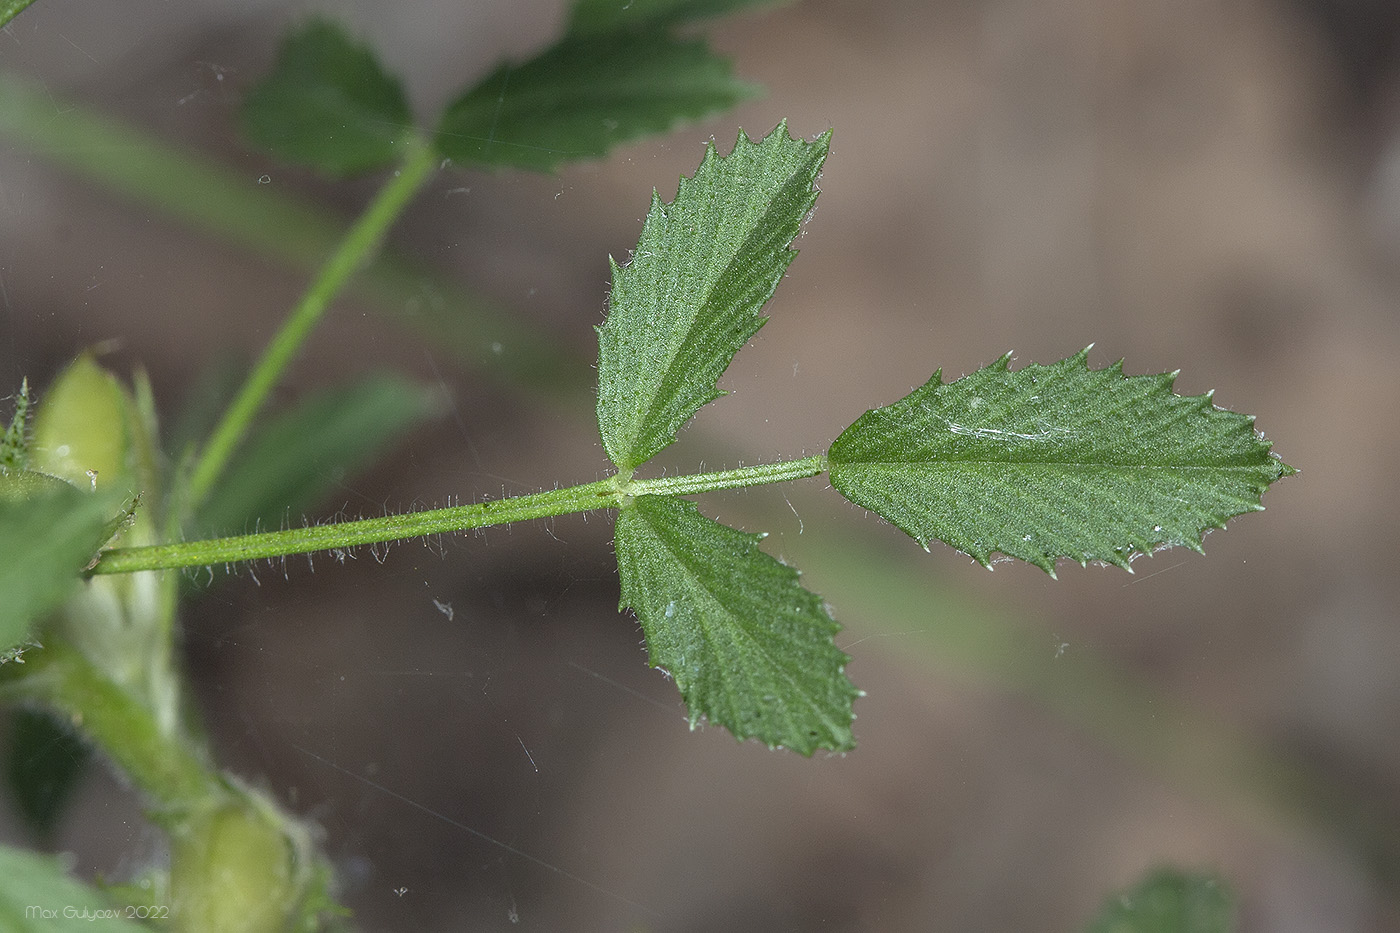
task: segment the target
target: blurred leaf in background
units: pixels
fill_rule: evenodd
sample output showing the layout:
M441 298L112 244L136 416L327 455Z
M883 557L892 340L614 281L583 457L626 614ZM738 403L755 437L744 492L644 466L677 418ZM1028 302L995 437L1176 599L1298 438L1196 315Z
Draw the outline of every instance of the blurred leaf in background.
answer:
M381 453L410 430L445 410L441 395L395 375L377 375L354 384L315 392L281 414L261 422L236 456L225 479L216 487L198 517L197 526L203 530L238 534L262 526L280 527L283 521L317 505L337 483L372 464Z
M459 163L550 172L565 162L599 157L623 142L674 128L678 123L730 108L757 93L754 86L734 78L728 61L712 53L702 41L680 41L665 35L615 34L564 40L540 56L519 66L503 65L448 108L436 134L437 149Z
M284 40L272 72L247 93L242 114L245 132L252 141L286 161L306 165L336 177L383 167L397 160L401 139L413 130L412 116L401 84L382 69L371 49L353 42L335 23L316 17Z
M44 839L50 836L90 757L88 749L72 731L50 716L28 708L18 708L11 714L5 754L5 778L15 805L29 826Z
M0 845L0 917L5 918L4 930L8 933L130 933L139 933L150 928L123 919L125 912L98 892L67 877L63 866L58 859Z
M568 29L568 34L579 36L620 29L656 29L691 20L720 16L753 7L780 5L791 0L634 0L620 4L614 0L579 0L574 6Z
M1155 870L1132 889L1112 895L1087 929L1087 933L1232 933L1235 929L1234 897L1222 881L1210 874L1194 874L1164 868Z

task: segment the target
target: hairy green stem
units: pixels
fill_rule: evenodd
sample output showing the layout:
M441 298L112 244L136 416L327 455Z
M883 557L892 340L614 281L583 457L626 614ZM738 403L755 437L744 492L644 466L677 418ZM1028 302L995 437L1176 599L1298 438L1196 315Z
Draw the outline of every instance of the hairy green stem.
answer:
M341 288L374 254L388 230L429 177L438 157L426 141L413 135L405 141L406 151L397 171L356 222L318 274L268 347L219 423L195 465L188 484L188 507L196 508L215 485L266 398Z
M78 101L57 96L51 87L10 74L0 74L0 136L117 197L294 270L315 270L340 240L345 224L325 209L298 202L275 185L253 185L246 170L233 168L171 145L139 129L86 108ZM434 347L529 392L549 397L554 406L574 403L589 387L582 377L588 371L556 337L415 260L382 249L357 276L357 294L370 308L430 337Z
M336 549L458 531L615 506L618 486L613 478L589 484L469 505L391 515L381 518L333 523L239 536L144 547L118 548L104 552L89 573L104 574L219 564Z
M330 897L323 888L330 871L321 863L308 830L267 797L219 774L208 760L199 741L183 733L163 730L148 705L111 679L77 649L60 638L45 638L45 646L26 652L22 662L0 667L0 699L40 704L90 738L141 793L150 818L167 833L171 841L169 902L178 930L237 931L293 928L288 918L311 915Z
M440 534L624 505L629 498L642 495L680 495L788 481L817 475L827 468L826 456L815 456L799 460L753 466L718 472L632 481L617 475L587 484L475 504L230 537L141 547L116 548L103 552L88 573L95 575L213 565L375 544L427 535Z
M211 767L191 749L194 745L162 730L151 710L131 693L111 680L71 645L59 639L45 638L45 647L25 653L23 665L10 664L0 677L0 698L36 701L71 721L74 727L92 738L114 762L155 805L155 815L177 816L207 801L218 799L225 794L225 785Z

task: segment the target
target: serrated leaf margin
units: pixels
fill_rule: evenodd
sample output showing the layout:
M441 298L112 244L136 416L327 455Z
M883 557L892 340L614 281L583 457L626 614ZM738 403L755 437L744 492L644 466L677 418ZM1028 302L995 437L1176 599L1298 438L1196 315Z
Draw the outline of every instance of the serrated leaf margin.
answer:
M819 596L799 585L799 572L758 549L762 535L743 532L702 516L693 502L669 496L647 495L633 499L619 510L615 543L621 583L620 610L632 609L643 627L651 666L665 670L675 681L688 708L692 728L704 720L726 727L737 739L757 738L770 747L785 747L808 757L820 748L839 752L854 748L852 702L862 694L843 672L849 658L832 641L839 628ZM761 687L762 677L718 663L725 649L716 647L727 636L745 643L732 649L738 663L765 664L791 688L788 697L742 695ZM663 584L671 568L683 573L695 584L680 591ZM737 598L725 588L743 577L760 591ZM810 692L798 684L801 670L822 680L822 689ZM778 644L791 649L786 657L774 657L770 650ZM773 642L761 643L759 634L772 634ZM716 616L717 611L731 615L729 621Z
M620 471L627 473L665 449L700 408L723 395L717 382L740 349L768 320L761 312L798 252L791 247L819 194L815 185L830 146L831 130L811 141L791 138L785 120L757 142L741 130L731 153L720 157L712 140L695 175L681 178L676 197L666 204L655 190L636 250L624 266L609 258L613 281L607 318L599 329L598 423L605 450ZM671 229L671 213L680 204L683 210L703 210L708 190L724 188L728 173L738 184L753 184L745 173L767 150L792 159L780 184L775 181L757 213L780 215L762 243L749 243L760 229L756 223L741 245L716 250L717 241L712 230ZM721 268L699 306L662 313L660 300L647 294L657 276L680 276L687 272L672 265L703 269ZM740 295L720 294L737 279L748 288ZM662 268L658 256L689 253ZM758 267L751 282L739 278L746 266ZM646 408L635 407L640 396Z

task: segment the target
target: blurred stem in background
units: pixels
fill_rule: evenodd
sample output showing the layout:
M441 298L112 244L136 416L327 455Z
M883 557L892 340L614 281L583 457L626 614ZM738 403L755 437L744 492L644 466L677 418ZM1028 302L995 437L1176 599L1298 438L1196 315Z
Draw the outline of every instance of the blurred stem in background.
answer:
M219 422L194 465L187 489L187 507L192 511L202 505L245 436L274 386L278 383L308 337L349 279L376 253L387 232L428 179L438 157L424 139L410 135L404 145L405 152L389 180L335 248L262 355Z
M219 239L303 274L318 269L345 236L345 220L295 201L209 160L175 149L127 125L54 97L39 85L12 75L0 75L0 135L80 178L144 209L157 211ZM463 363L533 393L575 402L592 392L588 371L544 333L402 256L383 251L356 277L357 297L401 323L431 338L434 346L455 354Z
M858 639L861 618L917 620L923 630L898 644L897 655L1032 698L1041 707L1182 790L1249 817L1255 829L1273 834L1321 831L1340 839L1389 887L1400 883L1400 827L1379 812L1379 804L1346 795L1315 769L1147 685L1090 649L1080 647L1059 657L1045 648L1044 633L959 600L909 561L893 556L845 528L804 536L788 545L824 584ZM292 200L201 157L176 150L120 122L87 111L15 76L0 75L0 135L126 201L167 215L236 246L301 272L316 269L344 235L345 222L329 213ZM591 418L591 367L527 320L514 317L418 264L386 249L356 277L358 299L426 336L461 362L558 409Z

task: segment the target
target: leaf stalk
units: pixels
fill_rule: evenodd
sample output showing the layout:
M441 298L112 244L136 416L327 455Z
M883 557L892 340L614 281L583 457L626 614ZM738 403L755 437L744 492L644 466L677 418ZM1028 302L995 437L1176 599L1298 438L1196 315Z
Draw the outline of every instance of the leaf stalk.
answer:
M420 536L449 533L559 515L625 506L631 498L644 495L675 496L788 481L817 475L827 470L825 455L716 472L638 480L615 475L588 484L453 507L229 537L139 547L115 548L102 552L88 575L101 575L213 565L378 544Z
M209 800L222 799L225 791L223 782L188 740L164 732L148 708L130 692L115 683L72 646L58 638L46 638L44 648L27 653L22 667L10 664L0 679L0 700L40 701L93 739L132 782L148 795L157 815L178 814Z

